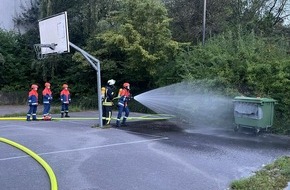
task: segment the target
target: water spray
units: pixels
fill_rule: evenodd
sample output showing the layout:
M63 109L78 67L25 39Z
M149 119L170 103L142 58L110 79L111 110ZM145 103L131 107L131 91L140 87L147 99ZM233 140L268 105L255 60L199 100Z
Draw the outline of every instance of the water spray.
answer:
M203 86L202 83L181 82L181 83L174 84L149 91L136 96L135 95L135 100L159 114L169 114L174 115L178 118L181 125L186 123L193 127L197 128L214 127L232 127L233 121L233 107L232 98L220 95L212 90Z

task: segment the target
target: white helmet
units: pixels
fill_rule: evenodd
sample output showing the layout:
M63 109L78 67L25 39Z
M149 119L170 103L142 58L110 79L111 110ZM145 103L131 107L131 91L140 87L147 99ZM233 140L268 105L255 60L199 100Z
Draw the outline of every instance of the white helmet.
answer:
M114 85L116 81L113 79L109 79L111 80L108 80L107 84L110 85Z

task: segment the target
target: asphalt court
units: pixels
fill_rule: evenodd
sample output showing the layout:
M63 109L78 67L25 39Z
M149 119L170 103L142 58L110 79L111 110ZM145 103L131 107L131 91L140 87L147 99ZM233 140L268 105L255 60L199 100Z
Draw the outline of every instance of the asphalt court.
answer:
M204 128L205 133L193 129L182 130L174 124L165 120L155 121L150 121L151 115L132 113L127 127L119 128L91 128L98 123L95 112L82 112L78 113L71 113L71 118L67 120L39 121L14 121L4 120L0 121L0 138L5 138L16 142L32 150L48 163L54 172L57 179L59 189L65 190L152 190L207 189L222 190L226 189L232 180L251 175L253 171L281 156L290 154L289 138L275 137L264 135L256 137L246 134L239 134L232 131L217 130L208 131ZM43 168L32 158L20 150L0 141L0 179L1 189L18 190L40 190L50 189L50 184L48 176ZM87 118L82 120L76 118ZM59 117L55 114L54 118Z
M106 156L106 163L116 156L113 152L118 152L126 147L130 147L130 152L143 146L160 141L167 140L168 137L161 136L128 131L122 129L110 128L103 129L99 128L91 128L99 121L93 120L61 120L57 121L36 121L32 122L18 121L2 121L0 127L0 137L9 139L22 145L33 151L44 159L49 164L56 174L58 181L59 189L78 189L95 188L99 185L89 183L84 186L82 178L77 177L79 172L86 173L86 170L70 173L68 177L63 167L63 162L65 162L68 170L72 169L76 165L85 164L87 159L93 158L95 154L102 154L102 151L107 152L112 152L112 155ZM0 142L0 164L1 172L0 183L2 188L7 189L29 189L50 189L49 181L45 171L39 164L28 155L14 147ZM73 163L81 157L85 157L76 164ZM73 185L78 180L82 181L77 185ZM101 190L105 186L99 186ZM70 178L74 179L72 183ZM90 168L94 168L93 164ZM71 159L73 162L69 163Z

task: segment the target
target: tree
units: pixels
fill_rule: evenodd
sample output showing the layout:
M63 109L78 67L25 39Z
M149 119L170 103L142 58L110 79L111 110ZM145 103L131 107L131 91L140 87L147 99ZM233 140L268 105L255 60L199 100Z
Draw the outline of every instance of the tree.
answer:
M258 34L263 34L267 36L270 36L277 33L281 34L281 28L283 28L284 21L289 15L287 12L287 0L237 0L232 2L231 6L233 11L232 18L231 23L234 27L238 28L242 28L246 31L254 31Z
M178 41L183 42L192 42L194 45L200 42L202 38L203 9L204 0L164 0L165 4L168 9L169 15L172 19L171 27L173 32L173 38ZM206 24L206 34L207 38L214 35L222 32L229 27L228 25L232 15L231 1L225 0L217 0L213 1L207 1Z
M289 17L289 4L287 7L288 0L235 0L231 1L227 0L213 0L207 1L206 24L206 40L213 36L228 31L228 30L237 31L243 28L246 32L250 32L253 30L257 33L263 33L268 36L272 35L274 33L280 32L283 28L283 21ZM200 42L202 38L203 5L204 0L163 0L168 10L169 15L172 19L171 27L173 32L173 39L174 39L180 42L192 42L194 45Z
M231 96L241 95L253 97L270 97L276 99L279 103L275 108L277 118L275 120L275 129L281 132L290 131L289 124L290 123L289 114L290 98L286 95L289 93L290 79L289 69L290 61L285 48L289 45L285 42L286 38L277 39L275 41L270 38L255 35L254 32L247 34L240 33L237 35L229 32L222 35L219 35L208 40L204 47L200 44L183 51L177 56L175 68L180 78L187 80L192 80L196 81L201 80L205 81L207 86L221 93Z
M29 51L27 51L27 46L22 43L24 39L23 40L22 36L12 32L7 32L0 30L1 45L0 52L0 89L4 90L18 90L23 89L28 86L22 81L29 81L28 77L29 75L29 64L28 60L32 57L29 55Z
M94 51L95 56L101 58L102 62L103 72L109 71L111 68L118 69L117 77L119 81L125 81L134 79L134 83L148 86L149 81L151 81L160 74L158 71L158 65L165 65L175 54L178 47L178 43L171 40L171 33L169 27L170 20L167 16L167 12L164 6L161 2L150 0L140 1L142 0L125 0L120 2L120 8L113 12L105 19L98 23L103 29L103 31L95 35L88 43L88 49ZM149 84L149 85L153 86L157 84Z

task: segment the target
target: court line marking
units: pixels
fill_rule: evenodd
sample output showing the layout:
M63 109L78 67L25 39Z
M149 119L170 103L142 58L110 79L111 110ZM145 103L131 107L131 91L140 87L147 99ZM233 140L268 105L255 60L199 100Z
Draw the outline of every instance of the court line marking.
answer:
M30 130L43 131L44 128L40 127L39 128L34 126L37 126L37 124L34 125L8 125L0 127L0 131L9 130L9 131L20 130Z
M131 141L132 142L116 143L110 144L98 146L89 147L83 148L71 149L56 151L49 152L43 153L38 153L37 155L41 156L44 155L48 155L64 153L74 152L88 150L103 148L110 147L126 145L142 143L149 142L165 140L166 140L170 139L167 137L163 137L161 138L151 139L147 140ZM0 161L3 161L17 159L29 157L30 156L24 155L26 156L17 156L13 157L1 158Z
M57 180L53 170L52 169L48 163L38 155L34 152L28 148L14 141L8 140L10 139L2 138L0 136L0 142L5 143L17 149L22 151L27 154L27 156L31 157L32 158L40 164L46 172L50 180L50 184L51 190L56 190L58 189Z
M3 129L7 129L7 128L12 130L17 129L18 130L25 127L29 127L28 125L24 125L10 124L6 124L8 125L4 125L0 126L0 130ZM37 124L33 125L34 124L30 125L30 126L34 126Z
M17 125L9 124L7 125L6 125L2 126L4 125L0 126L0 130L1 129L12 127L15 127Z

